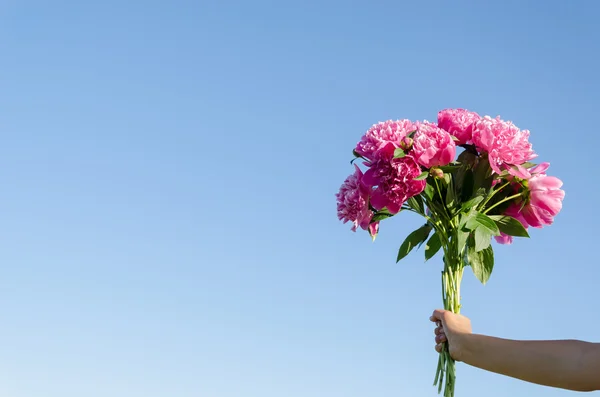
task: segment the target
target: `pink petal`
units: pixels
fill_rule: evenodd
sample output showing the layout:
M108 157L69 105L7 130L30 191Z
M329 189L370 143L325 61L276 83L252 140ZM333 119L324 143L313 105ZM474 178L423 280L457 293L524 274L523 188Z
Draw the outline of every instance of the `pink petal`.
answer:
M388 211L392 214L396 214L400 211L401 207L401 204L394 202L389 202L387 205L387 207Z
M531 205L539 207L550 213L555 215L559 213L562 208L562 201L565 195L565 192L561 190L548 190L550 191L539 192L535 192L536 194L531 194Z
M364 174L362 178L361 179L363 183L369 186L374 186L378 184L379 180L379 179L376 174L376 170L373 168L369 168Z
M560 179L552 176L541 176L534 179L530 185L530 189L559 189L562 187L563 183Z
M508 169L508 173L519 178L523 179L527 179L531 178L531 175L529 171L521 165L510 166L509 164Z
M505 234L503 233L502 232L500 236L495 236L496 241L501 244L505 244L507 245L512 244L513 240L513 237Z
M374 237L378 234L379 226L379 222L377 221L378 222L374 222L369 225L369 231L370 235Z
M491 155L489 159L490 166L492 169L496 174L500 174L502 171L499 167L497 163L495 161L495 157L494 159Z
M550 164L551 163L545 162L544 162L537 165L530 169L530 173L533 174L543 174L549 168Z
M528 224L533 227L539 228L543 226L541 222L540 221L536 207L531 206L528 206L524 207L521 213L523 217Z
M373 216L373 213L368 208L364 208L358 215L358 217L357 221L362 229L366 231L369 226L370 222Z

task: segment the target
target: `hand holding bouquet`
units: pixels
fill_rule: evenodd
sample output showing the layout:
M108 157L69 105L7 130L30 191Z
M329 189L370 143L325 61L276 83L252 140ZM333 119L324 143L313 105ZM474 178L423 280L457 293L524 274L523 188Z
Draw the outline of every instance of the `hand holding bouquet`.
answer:
M338 217L345 223L352 222L352 230L365 229L374 240L379 231L380 222L405 211L416 213L425 219L425 223L406 238L399 248L397 262L425 242L425 260L431 259L439 250L443 251L442 292L444 308L455 313L460 313L460 287L464 268L470 266L477 278L485 284L491 275L494 264L494 253L491 244L492 237L501 244L510 244L514 237L528 237L527 228L532 227L540 228L551 224L562 207L564 192L561 188L562 182L557 178L546 174L549 163L536 164L529 162L537 157L529 141L529 132L499 118L483 117L465 109L448 109L438 112L438 124L405 120L381 122L372 126L361 139L353 151L355 158L352 162L360 159L366 168L364 172L355 164L355 172L346 179L336 196ZM434 383L447 397L454 396L455 364L445 345L440 354Z

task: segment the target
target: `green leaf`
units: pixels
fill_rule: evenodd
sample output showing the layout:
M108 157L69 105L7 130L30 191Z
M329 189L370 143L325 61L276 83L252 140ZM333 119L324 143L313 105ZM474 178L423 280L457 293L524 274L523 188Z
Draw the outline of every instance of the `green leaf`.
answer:
M480 159L474 171L474 186L479 188L483 188L486 192L491 188L493 180L492 174L492 170L489 163L488 159L484 157Z
M423 201L422 196L418 195L412 197L407 200L407 204L414 210L420 213L421 214L425 214L425 210Z
M466 224L466 228L470 230L475 230L481 227L485 228L491 235L497 236L501 235L497 225L491 218L484 214L476 212L474 216L468 220Z
M426 241L432 228L428 223L418 229L410 233L404 241L401 246L398 253L397 262L398 262L409 254L414 248L414 247L419 245Z
M393 214L389 213L390 212L386 209L382 209L382 210L376 212L373 216L370 223L383 220L388 218L394 216Z
M439 168L445 173L451 173L461 168L461 165L459 164L455 165L451 165L436 167Z
M407 137L412 138L414 137L414 135L417 131L418 130L414 130L410 132L407 136Z
M457 161L463 164L471 166L475 163L478 157L477 152L475 147L471 147L473 148L465 150L457 157Z
M459 230L461 230L465 229L466 226L471 220L475 215L478 212L474 210L472 210L467 213L465 213L461 214L461 218L459 224Z
M418 177L414 178L414 180L422 180L426 179L429 174L430 173L426 171L426 172L421 173Z
M394 152L394 158L402 158L406 156L406 154L402 148L396 148Z
M467 255L467 259L469 264L472 268L475 275L480 282L485 285L489 279L493 270L494 264L494 254L491 245L483 250L478 252L475 251L474 247L469 247Z
M462 204L462 209L463 211L466 210L473 208L475 208L478 204L482 202L484 198L483 196L477 196Z
M486 248L490 246L492 234L486 229L482 227L478 227L474 232L475 246L475 252L479 252Z
M354 148L352 152L355 157L355 158L350 161L351 166L356 160L363 158Z
M426 261L430 259L440 250L441 246L441 241L440 237L437 232L434 232L434 233L428 241L427 241L425 249L425 259Z
M424 193L425 195L430 201L433 200L434 194L435 196L435 191L434 187L430 184L429 183L425 186Z
M469 232L465 232L461 230L460 229L457 233L457 248L459 253L463 250L466 244L467 240L469 236Z
M524 226L516 219L512 217L503 215L493 215L489 216L496 224L501 232L505 234L510 236L521 237L529 237L528 233Z
M457 189L460 193L460 202L464 202L468 200L472 197L474 186L474 172L470 169L465 169L462 178L461 182Z

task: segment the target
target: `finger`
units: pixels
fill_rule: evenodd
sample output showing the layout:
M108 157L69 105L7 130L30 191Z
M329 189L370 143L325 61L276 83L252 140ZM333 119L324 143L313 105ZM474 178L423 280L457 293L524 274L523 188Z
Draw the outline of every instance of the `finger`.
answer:
M437 335L438 335L444 331L443 327L439 327L439 326L434 329L434 334Z
M444 314L445 311L440 309L436 309L438 310L435 310L430 318L431 321L434 322L438 321L442 321Z
M443 343L447 341L446 335L444 334L440 334L435 337L436 344L437 343Z
M441 353L442 349L442 344L438 344L435 346L435 350L439 353Z

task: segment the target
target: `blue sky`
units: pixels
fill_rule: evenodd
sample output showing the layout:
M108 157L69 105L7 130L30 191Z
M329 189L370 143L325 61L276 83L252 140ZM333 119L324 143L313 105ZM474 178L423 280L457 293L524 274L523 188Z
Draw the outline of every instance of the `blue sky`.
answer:
M462 310L472 318L476 332L523 339L572 338L600 341L595 289L600 278L596 234L597 168L600 49L596 20L600 7L595 1L452 1L351 3L338 1L160 1L49 2L0 0L0 175L2 179L0 274L0 394L9 397L292 397L435 396L432 384L436 363L429 313L440 305L439 256L425 265L420 252L395 265L396 247L421 221L407 214L385 223L375 244L366 233L352 233L336 219L334 193L350 172L351 149L371 123L398 118L434 120L439 109L458 106L507 119L528 130L539 159L553 163L549 172L565 181L565 208L551 228L532 231L532 239L496 249L496 270L484 288L466 271ZM459 365L457 397L521 395L567 396L569 392L541 388Z

